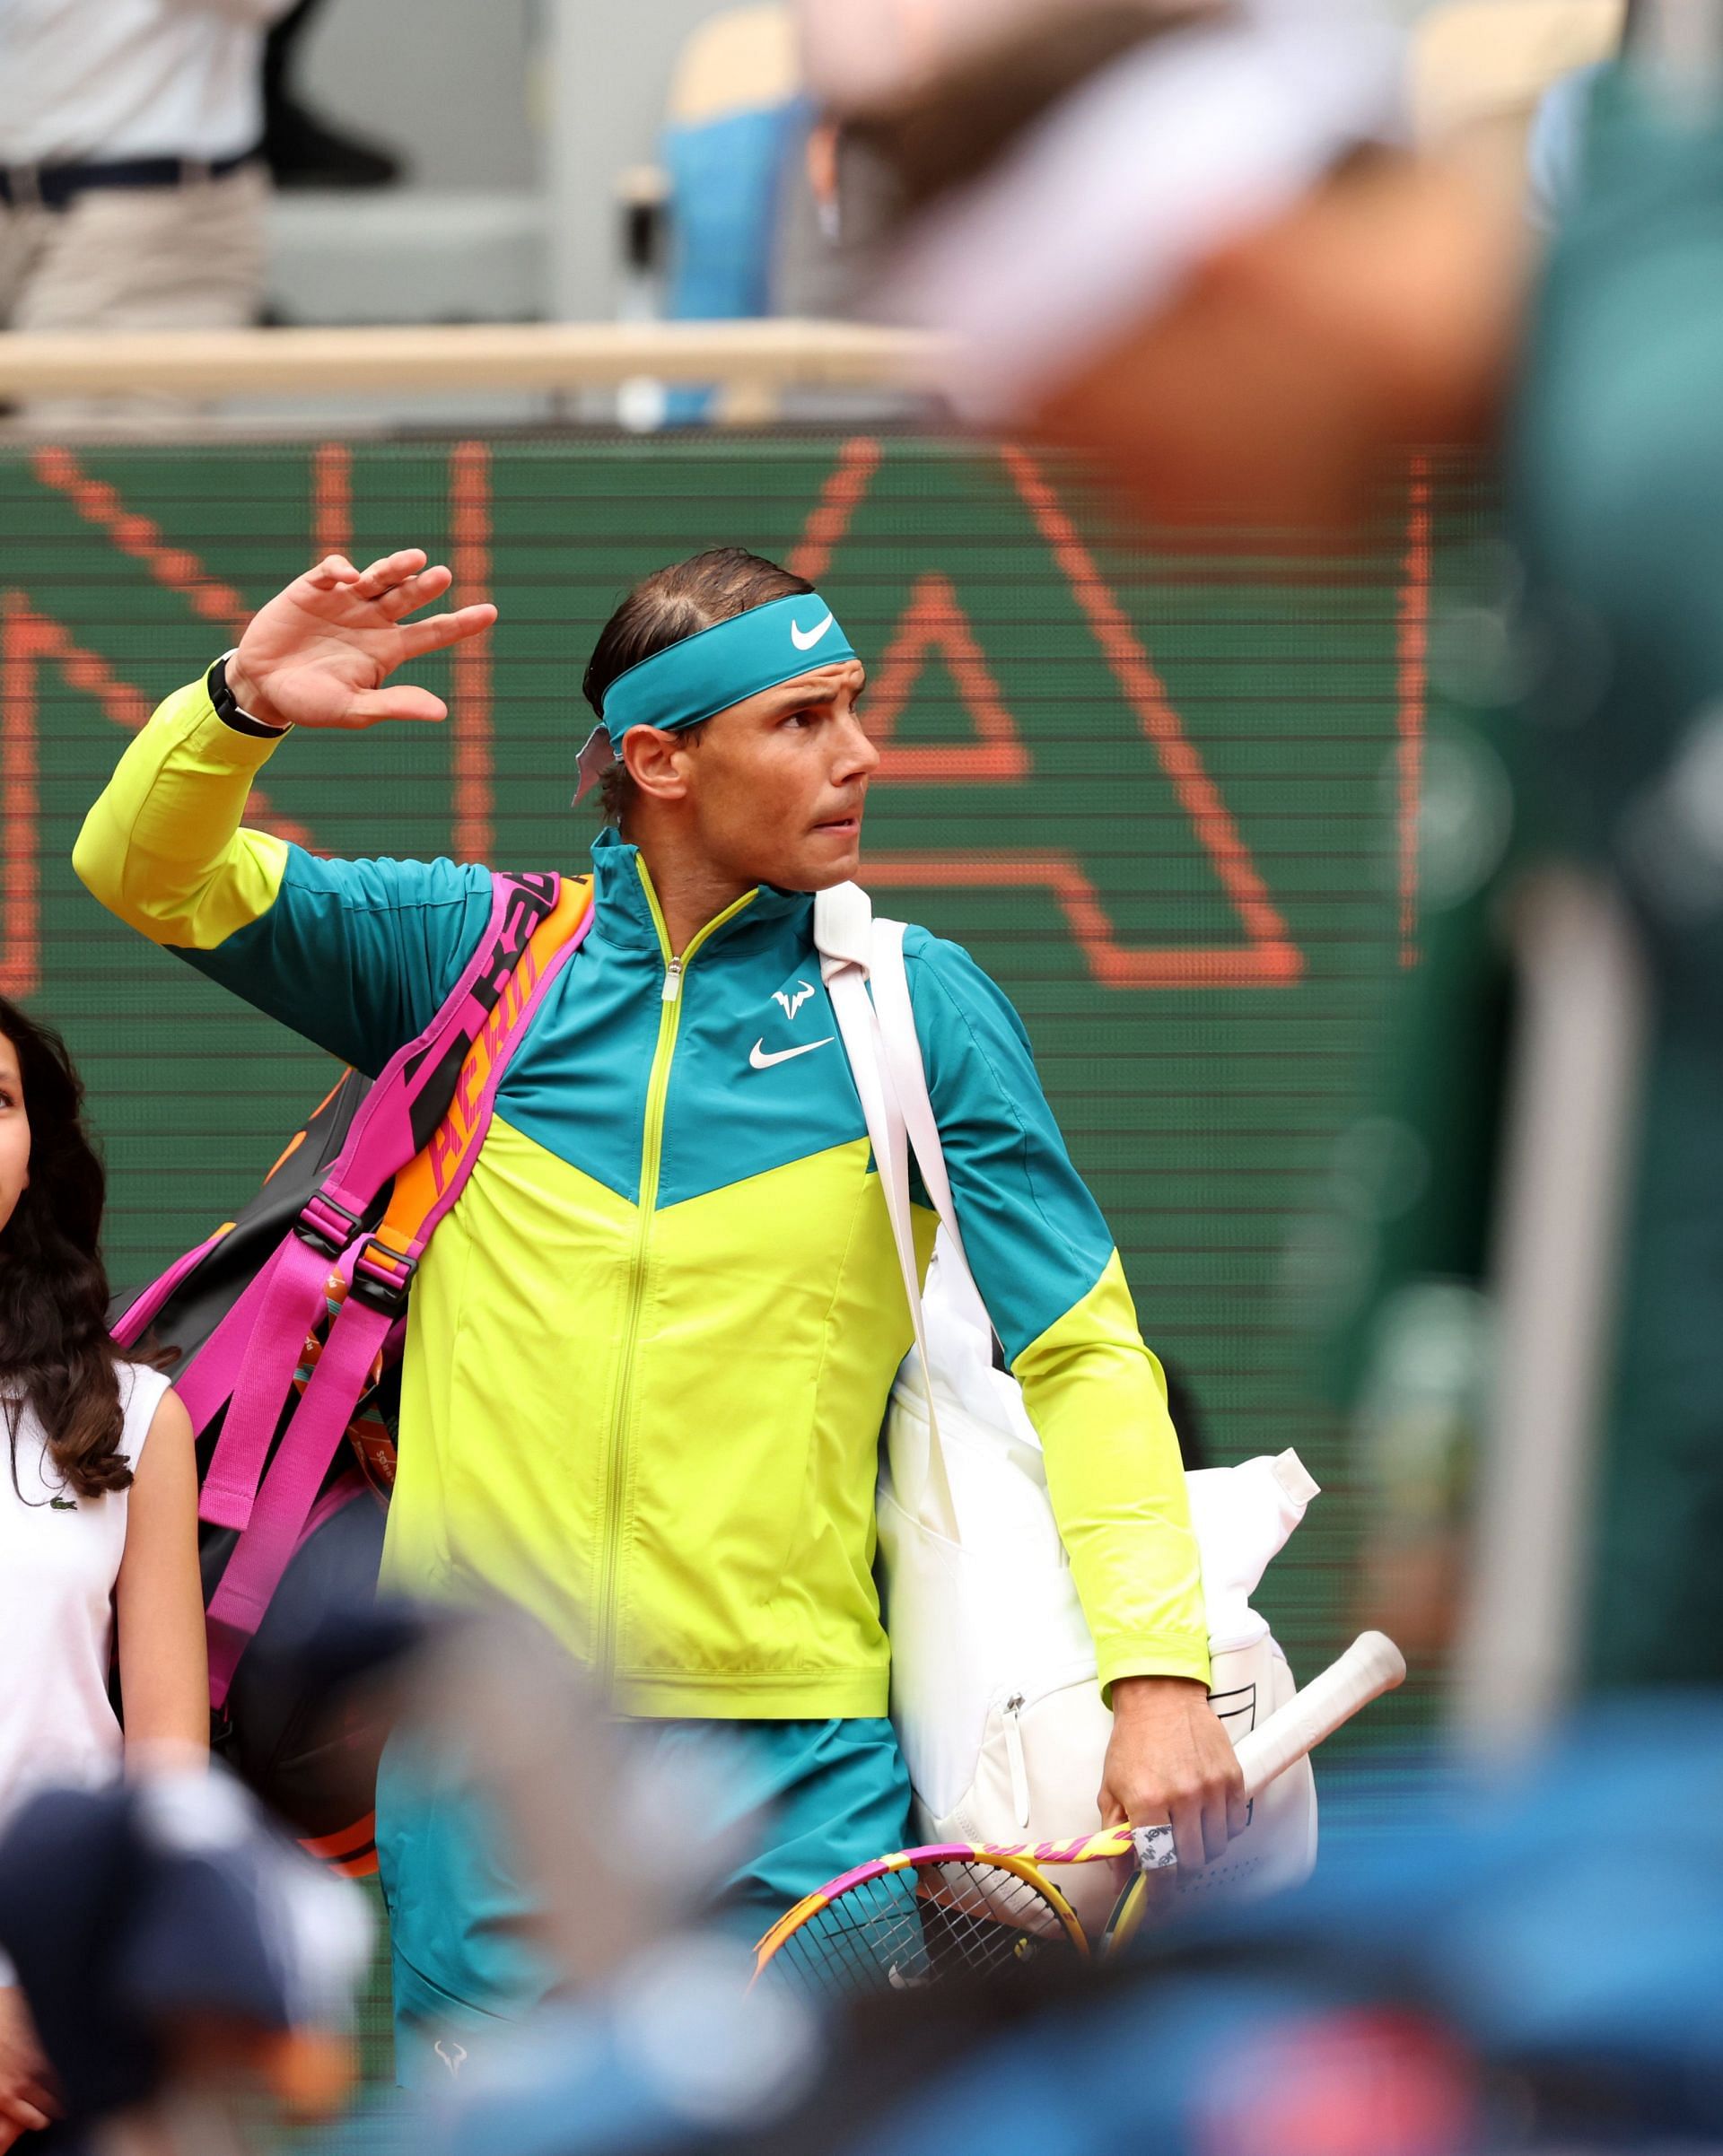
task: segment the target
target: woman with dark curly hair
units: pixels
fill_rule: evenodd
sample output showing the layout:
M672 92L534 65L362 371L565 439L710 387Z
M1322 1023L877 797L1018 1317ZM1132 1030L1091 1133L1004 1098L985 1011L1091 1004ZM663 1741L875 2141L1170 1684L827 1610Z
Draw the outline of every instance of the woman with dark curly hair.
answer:
M207 1677L197 1546L197 1480L190 1420L159 1371L121 1358L107 1331L108 1286L98 1247L105 1185L102 1167L81 1122L82 1087L62 1043L10 1002L0 999L0 1820L33 1787L101 1783L119 1768L123 1740L108 1688L116 1631L127 1716L124 1749L127 1756L207 1750ZM45 2125L52 2103L22 2001L0 1955L0 2152L22 2131Z

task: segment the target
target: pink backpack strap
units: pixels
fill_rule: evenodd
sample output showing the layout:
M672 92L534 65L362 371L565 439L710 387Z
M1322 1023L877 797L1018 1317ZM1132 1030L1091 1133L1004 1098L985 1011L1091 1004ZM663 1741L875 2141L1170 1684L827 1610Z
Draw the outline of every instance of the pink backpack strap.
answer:
M378 1353L405 1308L408 1289L433 1231L456 1201L484 1143L503 1074L551 984L584 939L594 916L590 885L570 883L529 938L502 994L469 1048L453 1101L428 1142L398 1174L389 1209L374 1235L348 1250L338 1267L347 1287L301 1402L269 1466L208 1610L212 1704L223 1706L235 1670L297 1548Z
M300 1542L391 1322L391 1315L349 1293L333 1322L302 1398L257 1494L249 1526L235 1546L207 1610L211 1705L223 1706L239 1661L251 1640Z
M151 1326L174 1291L205 1260L230 1231L224 1226L179 1258L133 1302L112 1329L114 1340L121 1348L133 1348Z
M488 925L454 988L427 1027L395 1054L367 1093L338 1155L273 1261L262 1269L197 1354L177 1387L199 1435L224 1405L229 1410L204 1484L199 1516L213 1524L244 1529L307 1335L323 1317L330 1277L378 1193L418 1150L427 1095L442 1104L450 1062L479 1036L503 993L506 979L539 926L556 912L564 886L559 877L496 876Z

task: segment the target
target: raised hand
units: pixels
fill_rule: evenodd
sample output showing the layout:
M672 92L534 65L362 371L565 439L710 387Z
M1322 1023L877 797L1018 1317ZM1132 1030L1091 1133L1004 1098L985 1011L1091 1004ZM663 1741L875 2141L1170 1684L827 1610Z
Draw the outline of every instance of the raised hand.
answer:
M356 729L386 720L442 720L448 713L443 701L419 685L382 685L399 666L480 633L496 621L496 608L486 602L414 622L404 619L448 590L453 578L447 566L429 565L424 550L409 548L376 561L362 572L340 554L332 554L289 585L254 615L227 666L227 685L241 708L267 724Z

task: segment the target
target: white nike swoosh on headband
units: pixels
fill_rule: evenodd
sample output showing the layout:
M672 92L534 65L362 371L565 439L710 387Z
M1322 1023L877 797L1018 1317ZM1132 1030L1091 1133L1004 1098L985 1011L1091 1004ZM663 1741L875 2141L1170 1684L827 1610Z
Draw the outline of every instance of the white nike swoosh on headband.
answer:
M828 610L822 621L810 630L803 632L792 619L789 631L793 643L799 650L806 651L817 645L833 625L834 616Z
M827 1036L822 1040L777 1052L765 1052L763 1038L756 1042L749 1054L749 1066L757 1070L762 1070L832 1043L836 1036Z

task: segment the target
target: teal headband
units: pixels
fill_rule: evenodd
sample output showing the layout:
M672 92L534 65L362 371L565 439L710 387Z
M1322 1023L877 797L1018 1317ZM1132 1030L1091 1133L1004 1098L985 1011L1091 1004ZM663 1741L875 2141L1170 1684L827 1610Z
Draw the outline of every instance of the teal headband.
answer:
M615 748L630 728L642 724L673 732L695 725L755 694L825 665L856 656L825 600L812 593L770 601L697 633L643 660L617 677L603 695L602 721Z
M636 664L614 679L603 696L601 722L581 752L582 796L596 777L599 767L617 758L624 734L637 725L671 732L693 727L757 694L835 662L857 657L828 605L814 592L771 601L694 633Z

